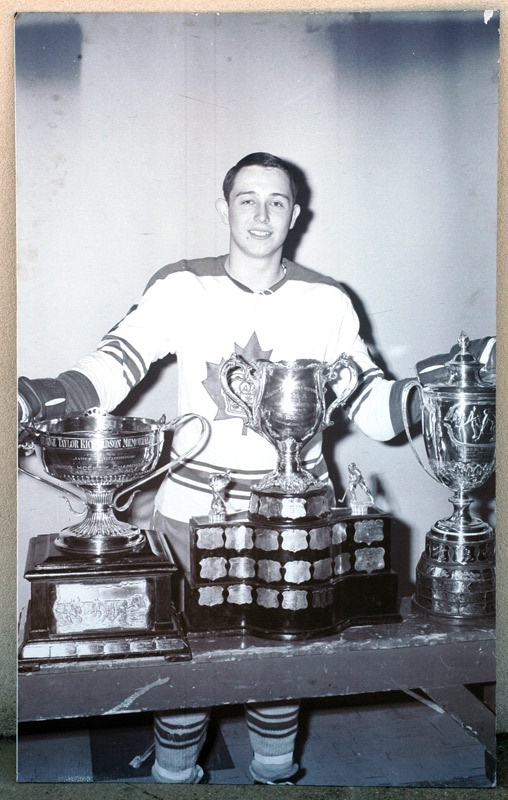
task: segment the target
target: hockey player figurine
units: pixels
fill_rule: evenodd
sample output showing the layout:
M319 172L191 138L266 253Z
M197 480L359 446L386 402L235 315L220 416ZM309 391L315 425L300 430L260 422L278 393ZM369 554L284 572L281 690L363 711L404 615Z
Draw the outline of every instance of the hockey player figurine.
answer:
M213 494L212 501L208 517L210 522L223 522L226 518L226 503L224 493L231 480L231 476L229 471L211 474L209 480Z
M342 499L342 503L349 494L350 502L350 506L353 514L367 513L368 504L364 502L358 502L356 492L359 487L367 496L369 503L374 504L374 498L370 490L366 484L361 471L357 467L355 463L351 462L348 466L349 479L348 482L348 487Z

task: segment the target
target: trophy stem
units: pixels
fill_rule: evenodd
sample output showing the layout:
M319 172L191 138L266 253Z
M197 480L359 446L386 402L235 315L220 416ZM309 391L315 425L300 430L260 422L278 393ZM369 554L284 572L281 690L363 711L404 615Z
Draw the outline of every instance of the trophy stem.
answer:
M454 506L454 512L449 518L440 520L435 524L434 528L437 532L447 534L453 534L452 538L459 539L463 536L479 534L483 535L491 530L490 526L485 522L471 515L470 508L473 499L470 494L461 487L459 487L448 501Z
M302 444L293 438L287 438L277 442L277 468L268 474L252 487L256 490L262 492L277 492L281 494L287 494L304 493L308 491L323 490L323 484L310 472L302 468L301 464L300 455Z
M279 443L277 449L277 455L278 459L277 472L286 479L302 472L301 465L300 454L301 444L294 439L290 438Z
M117 519L114 508L114 497L116 489L111 489L83 487L86 497L87 508L85 518L80 522L61 531L55 542L55 546L62 550L84 553L96 556L121 553L138 549L145 541L145 535L135 526Z
M327 483L317 479L312 473L302 468L300 458L302 443L290 437L277 442L277 468L251 487L251 496L249 506L249 514L256 518L260 517L273 520L317 519L327 514L330 510L327 494Z

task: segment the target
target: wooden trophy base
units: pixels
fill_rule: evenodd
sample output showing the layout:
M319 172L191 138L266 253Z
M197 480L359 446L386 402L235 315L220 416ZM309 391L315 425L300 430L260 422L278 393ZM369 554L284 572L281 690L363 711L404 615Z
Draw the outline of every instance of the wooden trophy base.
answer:
M143 658L160 656L169 661L191 659L190 649L171 601L173 576L177 569L165 538L156 531L145 531L145 545L137 551L106 557L92 557L61 550L55 547L56 534L40 535L31 539L27 558L25 576L31 585L31 594L19 652L19 665L22 670L34 670L46 662L70 662L91 659Z
M350 509L333 509L325 518L281 523L244 514L231 515L225 522L211 522L205 517L191 519L191 575L185 586L185 621L187 629L194 632L216 631L245 632L271 639L304 639L331 634L352 625L398 620L397 575L390 570L390 517L371 505L363 514L352 514Z

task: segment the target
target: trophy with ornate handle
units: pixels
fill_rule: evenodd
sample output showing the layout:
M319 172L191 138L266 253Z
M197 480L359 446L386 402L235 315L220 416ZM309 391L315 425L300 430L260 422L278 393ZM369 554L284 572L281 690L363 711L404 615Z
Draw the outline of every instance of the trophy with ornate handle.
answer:
M31 595L27 610L19 656L20 669L31 669L45 662L69 662L91 659L163 657L167 660L186 660L192 656L173 603L172 579L177 569L169 543L164 534L156 530L143 530L117 518L116 512L126 510L131 504L136 489L151 478L174 469L203 445L209 430L209 423L197 414L184 414L168 422L163 417L158 421L143 418L115 416L98 407L23 427L40 450L42 464L50 480L20 468L21 472L79 498L84 504L85 519L55 534L40 534L30 539L24 576L31 583ZM201 428L194 444L179 458L156 469L167 430L173 430L195 419ZM119 498L127 492L131 495L123 504ZM83 490L84 499L71 485Z
M134 494L123 504L119 503L119 497L127 492L134 492L140 485L164 472L171 471L202 447L210 426L205 419L195 414L184 414L168 422L162 417L158 422L144 418L115 416L99 408L92 408L82 413L64 416L24 427L40 448L42 463L46 472L51 478L78 486L85 492L85 508L86 516L82 521L61 531L54 543L58 548L95 556L120 553L140 548L145 540L144 535L136 526L118 519L115 512L126 510L131 504ZM175 429L193 419L197 419L202 427L197 441L188 451L172 462L154 470L161 454L165 432ZM75 492L20 468L21 472L77 497ZM129 483L118 492L118 487Z
M291 362L260 359L251 365L234 353L221 367L221 385L226 396L232 404L230 412L241 414L246 418L246 424L269 441L277 450L277 467L251 488L250 514L271 519L294 519L326 516L330 509L326 499L327 487L301 465L301 449L320 431L331 424L331 415L338 406L344 404L357 386L358 370L353 360L343 353L332 365L311 359L301 359ZM340 394L327 409L325 401L325 384L335 383L344 369L348 373L348 378Z
M348 401L358 384L358 370L352 358L343 353L332 365L312 358L278 362L260 359L250 363L234 353L221 367L220 379L228 413L241 419L277 450L276 468L250 487L249 510L226 513L225 488L238 479L233 470L210 475L213 501L209 515L190 518L191 570L185 577L185 618L193 631L223 630L248 632L265 638L290 639L327 635L350 625L398 619L397 576L390 568L390 517L375 506L367 488L367 503L351 503L352 507L340 508L330 504L329 484L308 471L301 450L330 423L334 409ZM325 396L327 383L337 396L329 405ZM366 489L359 470L355 472L355 485ZM352 483L349 495L356 500Z
M495 386L481 376L482 365L469 351L469 338L462 332L458 340L460 352L446 364L448 379L442 383L433 383L423 386L416 380L409 382L404 391L404 421L409 441L419 463L431 477L454 491L450 501L455 509L450 517L436 521L426 536L426 546L417 567L415 605L428 612L459 620L493 614L495 607L494 532L488 523L471 515L470 508L473 499L470 492L484 484L495 471ZM408 395L415 386L419 392L422 403L422 425L425 448L431 472L424 466L413 444L406 412Z

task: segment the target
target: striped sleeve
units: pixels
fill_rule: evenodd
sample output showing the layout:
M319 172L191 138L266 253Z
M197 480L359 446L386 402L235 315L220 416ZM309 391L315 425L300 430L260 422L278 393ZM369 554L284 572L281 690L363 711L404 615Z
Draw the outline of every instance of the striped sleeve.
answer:
M78 362L73 369L89 380L95 388L102 407L109 411L114 410L137 384L145 377L152 363L174 351L178 325L175 321L177 314L167 282L159 281L146 290L139 304L130 309L126 316L103 337L96 351ZM169 308L171 308L171 319L174 324L168 327Z
M374 440L383 441L392 439L395 434L390 411L390 400L391 388L394 382L385 378L383 371L374 362L365 343L359 333L359 319L347 294L342 291L340 294L335 293L333 297L336 309L334 315L330 312L331 325L329 342L326 359L332 363L339 353L344 353L352 359L358 371L358 384L344 406L345 413L363 433ZM330 385L339 397L347 385L342 382L349 379L347 372L339 370L337 383Z
M124 380L129 389L133 388L144 376L147 373L149 366L144 360L142 355L127 339L121 336L111 334L107 334L103 339L98 349L102 353L110 358L121 366Z
M379 382L384 377L382 371L374 365L360 374L357 388L348 402L349 414L350 418L355 421L362 408L365 404L369 405L369 399L373 391Z
M361 375L359 385L345 407L346 412L349 417L362 432L370 438L379 441L387 441L393 438L397 433L393 424L391 410L391 396L392 388L395 382L385 379L380 369L374 374L369 375L363 383Z
M109 411L113 411L122 401L136 384L145 376L150 364L133 345L121 337L108 336L104 338L95 352L79 361L75 366L72 371L81 375L82 379L87 380L94 386L100 402L100 406Z
M395 434L397 435L405 430L404 419L404 413L406 413L409 426L411 427L421 421L421 404L419 392L415 389L411 391L406 401L403 394L405 387L409 384L409 379L398 380L393 383L390 394L390 415ZM406 408L403 407L406 402Z

